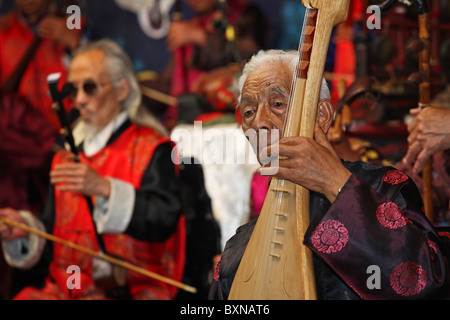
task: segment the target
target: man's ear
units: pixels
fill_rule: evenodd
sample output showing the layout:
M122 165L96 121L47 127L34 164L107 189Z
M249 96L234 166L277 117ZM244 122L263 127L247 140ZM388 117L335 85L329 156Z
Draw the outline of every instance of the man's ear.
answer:
M117 91L116 89L117 95L117 97L120 102L122 102L129 96L131 88L130 89L130 85L127 79L126 78L122 78L117 86Z
M319 101L318 106L318 115L317 113L318 123L326 135L332 123L334 115L334 107L332 103L329 99L323 99Z

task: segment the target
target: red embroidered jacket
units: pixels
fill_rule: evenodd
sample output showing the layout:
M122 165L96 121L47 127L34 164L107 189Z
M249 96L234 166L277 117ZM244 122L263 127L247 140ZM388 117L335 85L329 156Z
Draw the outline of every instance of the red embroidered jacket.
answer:
M166 138L159 137L153 130L132 124L127 120L112 137L105 148L89 158L80 153L81 161L87 163L101 175L118 179L132 184L137 192L131 220L124 234L102 234L107 254L118 257L132 264L180 282L184 271L185 247L185 232L184 217L181 212L181 202L175 166L171 160L172 143ZM93 257L89 255L60 244L46 242L53 250L47 251L43 258L50 260L49 275L46 279L46 285L42 290L26 287L15 299L41 299L47 297L63 299L97 299L105 297L95 285L92 275L92 267ZM40 217L49 232L56 236L94 250L99 250L98 244L86 200L83 195L77 192L62 191L55 189ZM142 275L133 271L127 270L127 283L129 290L130 299L173 299L178 288ZM77 265L81 271L81 289L74 288L70 291L67 285L68 274L66 269L71 265ZM52 166L67 161L68 152L62 151L55 155Z

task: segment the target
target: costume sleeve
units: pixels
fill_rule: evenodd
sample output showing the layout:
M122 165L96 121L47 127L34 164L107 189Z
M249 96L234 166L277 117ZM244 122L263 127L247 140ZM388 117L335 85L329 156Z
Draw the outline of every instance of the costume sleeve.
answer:
M48 266L53 256L53 242L31 233L26 237L8 241L3 241L2 248L4 252L4 256L9 265L21 270L30 271L31 277L41 277L47 273ZM53 188L49 188L44 208L42 212L35 215L28 211L24 210L18 211L25 220L29 226L43 232L51 232L53 228L55 214L53 205L54 197ZM21 274L22 277L28 277L24 274Z
M124 232L128 225L132 215L135 201L135 190L132 184L115 178L107 177L110 183L111 188L110 197L106 198L98 195L93 212L98 232L101 233L118 234Z
M140 189L136 190L136 195L133 213L129 224L125 232L134 237L140 240L153 241L164 241L170 237L176 229L177 224L181 213L181 201L179 179L176 172L174 163L171 158L172 146L168 143L164 143L157 147L150 162L143 176Z
M16 268L27 270L35 266L39 260L43 251L46 241L45 239L31 233L26 237L10 240L6 240L2 241L2 248L4 252L4 256L9 265ZM45 232L45 227L30 211L19 211L20 214L25 220L30 227Z
M363 299L421 299L430 298L437 299L449 297L449 268L447 262L449 255L448 243L439 235L424 214L421 196L415 184L405 173L389 167L370 178L363 178L353 173L332 205L326 212L313 218L305 236L305 244L318 255ZM371 178L374 183L367 183Z

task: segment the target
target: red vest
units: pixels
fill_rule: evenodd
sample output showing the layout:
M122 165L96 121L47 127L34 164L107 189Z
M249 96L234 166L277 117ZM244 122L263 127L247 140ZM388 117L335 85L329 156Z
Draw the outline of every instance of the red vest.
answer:
M103 176L116 178L131 183L136 189L140 188L141 180L144 172L148 165L157 146L170 140L159 136L150 129L131 125L116 140L92 157L87 157L83 154L80 155L81 162L86 163L98 173ZM153 242L139 241L128 235L124 234L115 235L111 234L103 235L107 254L119 257L130 263L156 273L176 280L181 281L184 265L185 226L183 215L179 222L177 230L166 242ZM60 191L55 189L55 222L53 235L95 250L99 248L93 227L92 219L83 195L75 192ZM65 246L54 243L54 257L50 267L50 274L62 290L68 292L66 281L71 274L66 272L69 265L78 265L81 270L81 289L72 289L71 296L75 298L93 289L92 268L93 257ZM177 291L175 287L169 285L131 271L127 271L127 281L133 298L156 299L172 299ZM59 163L67 162L68 152L62 151L55 155L52 167ZM92 197L94 205L96 199Z

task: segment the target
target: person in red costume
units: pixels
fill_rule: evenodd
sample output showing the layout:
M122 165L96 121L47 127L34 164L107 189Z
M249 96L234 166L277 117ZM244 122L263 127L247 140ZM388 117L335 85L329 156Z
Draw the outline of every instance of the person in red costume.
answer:
M71 51L79 45L81 34L81 29L69 29L66 22L66 18L57 14L56 9L51 0L15 0L17 9L3 15L0 19L0 84L4 86L36 36L42 39L37 49L28 64L17 88L17 93L33 107L43 114L46 120L57 132L60 127L57 116L51 107L52 101L48 94L46 78L51 73L59 72L65 75L67 70L67 60Z
M0 209L0 215L51 233L60 238L94 250L100 250L96 229L103 240L107 253L161 275L180 281L184 266L185 228L182 211L177 171L171 159L173 145L160 125L150 115L139 113L141 102L141 93L129 58L117 44L108 40L100 40L80 49L75 55L68 73L68 81L74 88L73 101L80 114L80 119L73 131L75 141L80 151L80 162L74 162L72 154L65 150L58 151L53 158L50 175L52 186L44 211L36 216L28 211L8 208ZM49 264L49 274L39 288L29 286L20 291L13 299L102 299L109 298L132 299L173 299L177 292L177 288L127 269L126 284L116 289L103 289L97 280L110 272L110 266L103 261L58 243L54 243L0 223L0 236L6 261L15 268L28 269ZM81 272L79 286L68 287L68 278L72 274L66 270L71 265L79 266ZM90 197L93 203L92 216L85 197ZM144 114L148 120L149 126L142 124Z
M69 30L66 25L66 19L58 14L64 12L53 6L53 0L15 0L16 10L3 14L0 18L0 147L0 166L7 169L0 171L0 207L20 208L35 211L42 210L48 187L48 172L52 155L60 126L56 114L52 109L52 101L48 94L46 78L49 73L59 72L65 75L67 67L66 60L78 45L82 30ZM40 37L41 41L22 73L16 71L21 60L33 42L34 37ZM7 288L9 280L0 280L0 292L9 291ZM23 74L12 82L13 74ZM0 277L10 279L7 271ZM4 261L0 257L0 266L5 265Z

